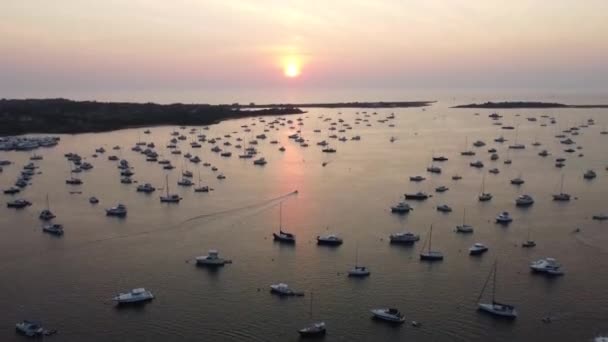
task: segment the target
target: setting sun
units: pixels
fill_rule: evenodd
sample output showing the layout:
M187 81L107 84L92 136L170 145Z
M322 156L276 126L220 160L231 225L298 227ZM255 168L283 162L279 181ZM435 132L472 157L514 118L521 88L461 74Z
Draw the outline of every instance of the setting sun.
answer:
M293 78L298 77L301 73L301 66L298 60L293 59L295 60L289 60L285 63L284 68L284 74L286 77Z

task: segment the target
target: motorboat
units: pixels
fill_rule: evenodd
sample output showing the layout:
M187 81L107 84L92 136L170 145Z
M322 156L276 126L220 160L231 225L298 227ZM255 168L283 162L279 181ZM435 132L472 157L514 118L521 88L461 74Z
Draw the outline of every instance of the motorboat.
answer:
M471 162L470 165L472 167L481 168L485 167L484 166L483 162L482 162L478 160L477 161Z
M16 323L16 331L26 336L31 337L43 336L45 332L45 330L40 324L40 323L27 320L18 323Z
M20 192L22 190L19 188L14 186L4 190L3 189L3 193L6 194L15 194Z
M423 192L419 192L421 191L414 193L406 193L405 196L406 199L419 200L424 200L428 199L429 195Z
M283 283L277 283L279 284L274 284L270 285L270 292L274 294L276 294L280 296L303 296L304 294L305 293L295 291L290 288L287 284Z
M180 186L191 186L195 184L188 178L183 178L179 180L178 180L177 184Z
M543 150L537 154L540 156L545 157L546 157L550 155L548 151L547 150Z
M340 246L343 242L343 239L333 234L328 234L330 235L321 236L317 236L317 245Z
M193 177L193 173L192 172L188 170L184 170L183 172L182 170L182 176L184 177L191 178Z
M267 164L267 162L264 157L261 157L261 158L254 160L253 163L255 165L262 165L262 166L266 164Z
M401 233L396 233L389 235L390 243L401 244L411 244L416 242L420 240L420 236L416 234L414 234L410 232L399 232Z
M65 184L74 185L79 185L83 183L79 178L73 177L71 177L65 181L67 183Z
M220 180L224 179L227 177L223 174L218 174L216 178Z
M133 182L131 178L129 177L122 177L120 180L121 183L124 184L132 184Z
M518 196L515 201L516 205L519 206L529 206L533 204L534 203L534 199L529 195L525 194Z
M584 179L592 179L596 178L597 175L596 174L593 170L588 170L583 174Z
M427 166L427 171L433 173L438 173L438 174L442 172L442 169L440 167L436 166L429 166L428 168Z
M154 296L151 291L147 290L144 288L135 288L128 292L124 293L120 293L112 299L119 304L129 304L145 302L154 299Z
M478 147L482 147L486 145L485 142L481 141L482 140L478 140L474 142L473 145L473 146Z
M201 185L198 186L194 188L194 192L209 192L210 190L209 186L199 186Z
M123 217L127 215L127 209L125 205L121 204L117 204L117 206L107 209L106 210L106 215L108 216L112 216Z
M458 180L462 179L462 176L461 176L457 174L452 176L452 180Z
M43 232L45 232L51 234L60 236L64 234L63 226L60 224L53 224L47 223L49 224L44 224L42 227Z
M392 308L381 308L377 309L372 309L371 311L374 318L394 323L402 323L406 320L404 316L398 309Z
M508 224L509 223L513 220L509 213L505 211L505 212L500 213L496 218L496 223Z
M414 209L407 203L403 201L402 201L397 204L393 206L391 206L391 212L396 213L404 214L405 213L410 213L408 212Z
M94 204L100 203L99 202L99 200L95 197L93 196L89 198L89 203Z
M495 153L492 154L490 159L493 161L497 160L499 159L499 155Z
M481 243L476 243L471 247L469 249L469 254L472 255L480 255L488 251L488 247Z
M197 265L206 266L223 266L228 263L229 263L229 261L219 257L219 254L217 250L209 250L208 255L202 256L197 257L195 258Z
M494 139L494 141L499 143L503 143L507 141L507 139L506 139L502 136L499 137Z
M437 161L441 162L449 160L448 159L448 158L444 156L441 156L437 157L433 157L432 159L433 161Z
M418 182L423 181L427 178L421 176L417 175L418 176L413 176L409 177L409 180L412 181Z
M15 199L17 200L7 202L7 207L10 208L16 208L18 209L26 207L31 205L32 203L24 199Z
M526 182L520 177L519 177L512 179L510 182L511 184L518 185L524 184Z
M593 214L592 219L601 221L606 220L608 220L608 214L596 214L598 215L594 215Z
M474 228L470 225L464 223L461 225L457 225L456 228L456 232L463 233L472 233L474 232Z
M555 258L546 258L531 262L530 267L532 271L540 273L544 273L548 275L562 275L564 274L561 268L561 264L558 263Z
M136 191L139 192L150 193L155 191L157 189L149 183L144 183L146 184L141 185L143 184L138 185Z
M528 240L522 243L522 247L527 248L531 248L536 246L536 243L535 242L531 240Z
M437 192L442 193L447 191L450 189L447 187L442 185L442 186L437 187L435 190Z
M451 212L452 210L452 208L446 204L441 204L443 205L438 205L436 208L437 211L444 212Z
M501 171L497 168L493 168L491 169L487 172L494 174L499 174L500 172Z
M512 144L514 145L509 145L509 149L525 149L525 145L523 144Z

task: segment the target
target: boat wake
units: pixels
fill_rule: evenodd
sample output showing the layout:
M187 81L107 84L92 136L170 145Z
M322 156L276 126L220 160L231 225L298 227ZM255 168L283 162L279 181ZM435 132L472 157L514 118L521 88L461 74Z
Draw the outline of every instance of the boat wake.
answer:
M220 217L224 215L252 209L262 208L265 210L271 208L290 197L298 194L298 190L296 190L286 194L257 202L244 206L229 209L215 212L198 215L187 219L171 226L128 234L111 236L109 237L86 241L77 245L72 246L66 249L51 251L35 255L28 254L27 256L17 257L11 260L7 260L0 264L0 269L1 269L15 262L22 262L25 260L38 258L46 256L46 254L60 251L64 253L74 250L80 249L92 245L108 241L128 238L164 232L179 229L184 227L189 223L199 220L212 218L215 217ZM271 205L271 206L267 208L263 207Z

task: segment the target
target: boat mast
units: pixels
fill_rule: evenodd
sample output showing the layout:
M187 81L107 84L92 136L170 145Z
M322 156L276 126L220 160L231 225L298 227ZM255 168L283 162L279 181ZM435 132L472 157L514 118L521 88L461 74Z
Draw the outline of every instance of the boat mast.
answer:
M431 250L432 234L432 230L433 226L431 223L430 229L429 240L428 252L430 255Z
M359 267L358 266L358 243L357 241L356 248L356 253L355 264L355 268Z
M466 219L466 208L463 208L463 226L465 225Z
M495 302L496 283L497 271L497 261L495 261L494 268L493 286L492 297L492 304L496 303Z
M311 290L310 303L309 316L312 321L313 314L312 316L313 304L313 293Z
M169 190L168 179L168 175L166 175L166 195L168 199L169 196Z
M280 202L280 216L279 214L280 219L279 223L280 233L282 230L282 202Z

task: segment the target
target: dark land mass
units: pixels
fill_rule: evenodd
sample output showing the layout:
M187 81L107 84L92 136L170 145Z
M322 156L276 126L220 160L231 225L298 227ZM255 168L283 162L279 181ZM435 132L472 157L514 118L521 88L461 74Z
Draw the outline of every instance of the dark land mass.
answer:
M433 102L360 102L313 104L277 104L257 105L252 103L248 105L232 104L228 105L192 104L165 104L82 101L74 101L66 99L0 99L0 135L15 135L29 133L75 133L108 131L126 128L165 125L205 125L214 124L224 120L255 116L298 114L305 112L299 107L342 108L390 108L426 106Z
M418 107L426 107L436 102L434 101L381 101L379 102L350 102L328 103L311 103L289 104L256 104L252 103L248 105L238 105L242 108L271 108L288 106L302 108L375 108L395 108Z
M475 108L498 109L518 109L551 108L608 108L608 105L570 105L558 103L536 102L531 102L516 101L512 102L488 102L480 104L468 104L451 107L452 108Z

